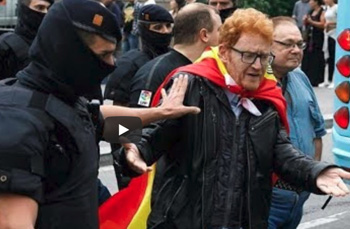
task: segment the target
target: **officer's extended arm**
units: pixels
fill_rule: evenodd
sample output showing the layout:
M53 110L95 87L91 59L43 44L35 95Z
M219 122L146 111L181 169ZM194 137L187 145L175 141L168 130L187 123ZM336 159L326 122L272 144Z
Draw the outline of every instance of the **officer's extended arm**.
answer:
M30 229L34 229L35 223L37 216L38 209L38 205L36 201L28 197L20 195L10 194L0 194L0 228L13 229L23 228Z
M180 76L179 78L175 79L172 87L168 94L168 96L163 88L162 92L162 96L163 100L162 104L158 107L152 108L130 108L118 106L107 105L101 106L101 111L104 117L105 118L113 116L135 116L141 118L143 125L147 125L152 122L159 120L166 119L172 119L180 117L187 114L196 114L200 112L200 109L197 107L188 107L183 105L183 101L185 96L186 91L188 82L188 76Z

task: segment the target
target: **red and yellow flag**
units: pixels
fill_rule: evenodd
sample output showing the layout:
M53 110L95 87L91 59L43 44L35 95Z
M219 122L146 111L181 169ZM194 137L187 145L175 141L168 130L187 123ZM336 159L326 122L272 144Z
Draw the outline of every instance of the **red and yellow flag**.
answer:
M247 91L239 85L235 84L230 84L231 78L226 69L223 63L220 59L218 55L218 47L212 47L204 52L200 58L193 64L178 68L169 74L163 83L158 89L156 93L152 102L152 106L155 106L159 101L161 93L160 92L163 87L168 83L172 76L179 72L183 72L188 73L202 77L206 78L215 84L223 88L229 89L232 93L240 95L242 97L251 98L261 100L266 100L272 103L275 107L278 112L282 122L285 126L288 132L289 128L287 119L286 108L286 102L283 96L281 88L276 86L277 81L273 74L268 71L265 73L264 78L261 83L258 89L254 91Z
M155 174L155 165L153 165L152 171L144 174L138 177L132 179L129 185L124 189L114 195L105 202L99 209L99 213L100 229L146 229L147 218L150 212L150 202L154 176Z

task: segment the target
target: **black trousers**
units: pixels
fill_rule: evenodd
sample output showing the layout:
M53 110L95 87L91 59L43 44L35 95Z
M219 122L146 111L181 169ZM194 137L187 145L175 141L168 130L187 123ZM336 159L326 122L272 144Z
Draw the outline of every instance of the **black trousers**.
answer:
M328 81L332 83L333 77L335 66L335 48L336 42L332 37L328 37L328 45L329 57L327 61L328 65Z

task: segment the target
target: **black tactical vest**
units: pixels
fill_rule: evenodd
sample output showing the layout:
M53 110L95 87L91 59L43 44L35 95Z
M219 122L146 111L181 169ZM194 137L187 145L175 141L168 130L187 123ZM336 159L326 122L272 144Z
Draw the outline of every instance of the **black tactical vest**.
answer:
M35 120L45 126L50 139L44 142L46 150L43 154L30 159L24 159L25 155L19 154L8 149L1 149L1 136L0 140L0 162L0 171L3 163L14 169L6 170L10 173L19 169L38 174L42 178L43 188L41 197L39 201L39 211L35 228L43 229L58 228L85 228L98 229L97 177L99 156L95 136L95 131L87 107L87 101L81 99L72 107L50 94L45 94L25 88L17 84L9 85L0 81L0 116L12 115L19 111L28 114L28 119ZM11 128L11 126L6 127L6 123L1 123L0 128ZM0 185L0 192L11 192L11 188L2 191ZM11 182L20 184L21 180L14 180Z

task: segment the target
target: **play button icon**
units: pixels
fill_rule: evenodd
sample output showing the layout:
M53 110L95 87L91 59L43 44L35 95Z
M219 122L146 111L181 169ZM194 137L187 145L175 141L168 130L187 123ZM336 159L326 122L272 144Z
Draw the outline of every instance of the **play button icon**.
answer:
M105 141L112 143L136 143L141 140L142 127L142 123L141 119L137 117L121 116L117 116L113 117L109 117L105 119L104 130L103 136Z
M118 134L121 135L127 132L128 130L129 132L129 129L119 124L118 130Z

